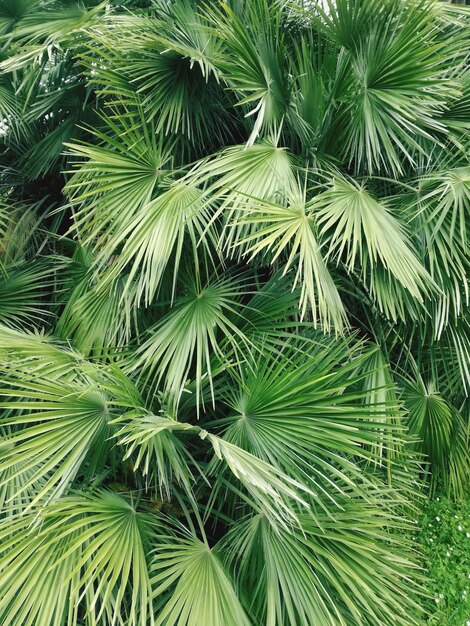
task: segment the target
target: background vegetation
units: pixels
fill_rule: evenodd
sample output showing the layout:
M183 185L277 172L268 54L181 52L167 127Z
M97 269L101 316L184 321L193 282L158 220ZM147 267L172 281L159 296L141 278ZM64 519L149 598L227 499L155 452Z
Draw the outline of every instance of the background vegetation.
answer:
M469 16L466 6L429 0L243 1L138 0L100 3L94 0L0 0L0 622L14 626L403 626L468 620L464 571L469 567L468 538L470 339L468 256L470 196L469 131L470 115Z
M427 609L430 615L428 623L445 626L460 626L470 621L470 502L466 501L456 503L440 496L427 501L419 521L421 531L416 535L423 547L425 566L429 573L430 596L427 601Z

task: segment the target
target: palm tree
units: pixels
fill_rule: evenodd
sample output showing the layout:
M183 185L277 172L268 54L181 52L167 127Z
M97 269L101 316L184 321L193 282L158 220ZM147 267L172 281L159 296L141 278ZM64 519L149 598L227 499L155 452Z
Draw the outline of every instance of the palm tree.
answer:
M413 522L420 499L439 490L458 499L469 487L470 319L468 309L470 178L469 9L433 0L220 1L162 0L0 0L1 72L0 325L0 623L15 626L408 626L425 623L420 601L427 589L413 537Z

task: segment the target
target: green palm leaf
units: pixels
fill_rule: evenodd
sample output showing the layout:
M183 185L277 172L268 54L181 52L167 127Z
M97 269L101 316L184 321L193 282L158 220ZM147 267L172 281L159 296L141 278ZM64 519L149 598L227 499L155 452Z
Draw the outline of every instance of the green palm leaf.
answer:
M128 292L135 279L135 302L143 301L147 306L156 294L168 265L172 262L174 268L173 275L175 281L183 252L189 248L197 272L199 265L197 250L199 242L212 239L211 234L206 232L210 219L209 209L204 204L202 191L191 185L178 181L151 202L142 207L124 227L114 233L98 253L95 264L99 271L103 271L119 249L121 252L107 272L103 280L116 280L125 271L129 272L124 288Z
M99 145L73 143L68 146L79 160L74 164L75 172L64 188L72 205L81 207L76 213L74 228L78 229L85 243L96 240L100 243L112 235L121 231L138 211L149 203L158 187L170 173L166 168L171 158L162 142L158 140L150 127L143 140L138 129L143 113L131 115L118 116L102 115L103 129L96 128L92 131Z
M381 289L381 274L376 275L375 266L381 266L386 270L388 275L398 281L418 302L422 302L423 297L433 286L432 280L412 249L404 228L392 212L386 201L377 199L362 185L346 179L334 178L330 187L315 197L313 204L316 213L320 231L329 241L328 255L339 261L343 261L351 273L358 264L372 294Z
M282 200L296 185L293 156L288 149L278 146L276 140L266 140L248 147L242 146L231 147L215 155L210 159L200 162L189 174L189 179L194 182L213 181L210 191L210 197L222 201L222 210L228 208L235 210L247 203L247 198L252 197L272 201Z
M19 265L6 267L0 271L0 323L5 325L19 328L28 327L40 323L46 324L49 320L52 312L48 312L45 297L50 289L59 284L56 275L60 268L59 262L56 266L46 262L35 262L33 263L24 263Z
M359 624L373 625L378 623L421 624L418 600L421 589L409 579L412 566L407 553L386 529L396 527L396 522L377 513L369 505L349 502L332 517L323 517L319 526L308 516L301 517L301 529L288 530L274 527L261 515L248 518L234 525L222 542L222 547L230 563L235 564L240 574L240 582L248 588L259 619L268 625L299 626L313 619L321 626Z
M15 533L13 542L2 536L0 567L0 585L9 593L3 594L0 603L0 615L15 626L22 624L46 626L66 623L68 626L77 622L78 609L83 601L87 622L93 626L104 623L122 623L122 616L127 613L126 623L132 626L149 622L154 623L151 602L151 590L146 553L156 522L151 515L137 511L130 503L117 495L106 491L93 495L69 496L43 510L41 514L44 523L38 531L27 527L23 520L32 521L26 517L10 524L5 530ZM38 593L42 589L38 582L42 575L44 588L64 590L47 596L47 603L43 601ZM20 526L25 531L20 541L16 526ZM31 565L37 566L31 579ZM28 553L35 555L32 562L28 560Z
M410 433L418 438L418 446L425 456L425 461L432 466L432 487L434 491L441 482L447 491L455 495L460 495L466 492L469 478L469 455L466 428L461 416L437 391L432 383L426 384L424 380L420 379L405 386L404 400L410 412L407 421Z
M79 550L68 554L64 542L57 542L53 550L49 550L46 555L44 548L48 537L47 530L38 531L35 521L36 513L23 514L2 525L0 536L0 587L2 591L0 603L0 615L4 622L17 626L71 626L77 624L80 604L80 590L77 586L78 580L77 575L70 577L70 572L80 554Z
M333 328L337 332L342 332L345 321L345 312L336 286L329 272L322 254L318 238L314 213L306 199L305 192L298 188L292 190L287 198L287 205L249 198L246 206L238 208L232 225L229 221L229 228L233 231L229 236L229 240L234 242L232 247L241 249L243 255L251 259L261 255L266 255L272 264L282 256L286 259L283 271L285 275L292 266L296 271L293 281L293 287L299 284L301 288L299 304L302 318L308 310L312 312L315 327L318 320L328 332Z
M14 39L16 46L15 54L11 55L0 64L2 70L8 72L16 71L26 67L31 63L40 62L55 49L59 50L63 47L73 47L79 40L79 34L81 29L92 22L104 9L104 2L88 10L84 4L76 3L55 3L51 6L38 2L32 1L27 8L22 10L22 3L20 3L20 9L15 16L15 27L9 35L9 39Z
M190 2L176 2L170 9L164 5L158 6L156 19L132 16L120 16L106 21L105 37L102 26L89 29L93 44L88 44L89 52L84 55L85 62L89 68L91 81L101 93L113 99L133 104L137 93L147 120L156 120L156 131L177 136L181 133L193 142L209 140L216 134L225 135L230 119L226 110L229 103L219 82L219 74L213 62L219 57L220 44L209 32L207 22L194 8Z
M251 499L250 505L257 510L263 510L268 518L288 529L288 524L297 520L296 507L292 506L294 502L299 504L303 507L310 508L304 494L314 495L310 488L285 473L275 465L267 462L225 439L202 430L199 436L203 439L207 438L213 448L215 456L208 471L209 476L217 474L216 479L218 483L215 488L213 498L217 497L219 491L224 484L224 475L220 471L220 461L224 462L235 478L241 483L248 493Z
M56 327L56 334L60 337L73 339L74 346L85 356L92 354L98 356L127 344L131 334L131 329L135 324L135 320L132 314L133 306L132 295L122 289L122 279L115 284L109 283L91 282L87 275L74 289L69 297Z
M108 411L105 398L97 390L85 387L80 389L64 382L50 381L36 377L28 379L23 371L12 370L1 375L0 408L18 412L1 419L3 424L16 427L15 433L8 438L9 446L2 451L0 458L0 485L6 485L29 470L30 475L12 497L17 497L45 477L44 485L37 493L31 505L38 503L46 497L55 498L66 491L89 455L94 456L94 463L102 456L108 431L107 427ZM10 470L14 467L18 468L14 473Z
M187 532L181 536L172 537L165 535L157 543L151 567L151 582L157 605L160 609L157 614L156 626L198 626L202 624L210 624L214 626L250 626L250 623L238 599L231 580L214 550L194 536Z
M238 356L240 350L249 349L250 343L238 326L243 320L243 314L239 304L241 290L245 281L243 277L239 278L212 279L202 284L197 277L187 281L186 293L176 300L173 308L149 330L149 337L136 351L129 366L129 371L142 370L147 376L155 378L154 386L164 381L164 388L179 400L191 371L195 371L196 393L198 400L203 379L208 379L212 389L212 356L226 362L232 351Z
M195 461L184 445L175 434L182 431L194 430L190 424L157 415L141 413L143 411L131 411L116 419L111 423L117 425L118 429L114 436L117 440L117 444L126 449L123 461L129 458L133 460L133 472L140 471L145 479L154 483L161 498L165 495L170 500L173 481L183 486L186 492L191 495L194 477L189 465L195 465Z
M217 64L224 79L239 96L239 105L247 106L247 116L253 116L253 128L248 141L248 146L253 143L262 130L269 130L280 124L289 102L289 88L285 68L285 46L280 25L283 14L283 3L276 1L270 5L262 0L255 0L245 5L242 19L226 4L222 4L220 9L211 11L212 26L225 48L225 54Z
M361 487L358 477L363 481L367 480L362 466L357 465L355 459L364 459L372 463L381 463L382 454L390 455L394 448L400 448L403 433L400 428L401 414L389 396L391 382L385 380L384 365L374 362L375 350L363 351L361 344L349 347L346 343L327 340L300 339L295 343L289 342L282 350L265 352L261 360L256 357L230 379L218 389L218 394L229 407L229 415L208 425L223 427L223 436L225 440L244 449L276 467L317 493L322 492L334 502L344 488L351 488L360 493ZM365 388L362 392L358 387L362 382ZM371 377L378 378L372 385Z
M317 22L326 35L345 46L349 54L352 82L351 87L343 97L343 126L344 156L359 169L365 169L369 174L383 169L397 173L403 172L403 160L414 161L414 153L422 151L419 139L424 138L431 142L447 130L439 119L446 106L446 98L458 93L458 85L450 79L447 72L446 55L452 53L437 37L438 29L431 1L418 0L408 3L392 0L386 4L368 3L329 3L331 15Z
M66 347L57 344L43 333L19 331L1 325L0 330L0 353L2 357L2 373L7 375L10 368L14 371L16 368L19 372L24 372L25 380L34 382L34 376L48 380L64 379L70 381L79 377L78 364L81 359L80 355Z

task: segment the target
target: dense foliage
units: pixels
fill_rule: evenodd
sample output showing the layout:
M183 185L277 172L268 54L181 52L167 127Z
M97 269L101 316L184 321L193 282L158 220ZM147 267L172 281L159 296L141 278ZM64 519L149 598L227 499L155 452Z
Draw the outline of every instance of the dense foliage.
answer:
M220 1L160 0L0 0L0 507L0 623L15 626L409 626L425 623L430 590L416 538L417 509L428 491L461 500L468 492L470 467L468 450L470 370L469 262L470 148L470 13L466 7L433 0Z
M426 607L429 612L429 624L435 626L463 626L470 623L470 504L468 500L456 503L440 496L428 501L419 519L420 531L416 536L423 545L424 566L429 572L429 596Z

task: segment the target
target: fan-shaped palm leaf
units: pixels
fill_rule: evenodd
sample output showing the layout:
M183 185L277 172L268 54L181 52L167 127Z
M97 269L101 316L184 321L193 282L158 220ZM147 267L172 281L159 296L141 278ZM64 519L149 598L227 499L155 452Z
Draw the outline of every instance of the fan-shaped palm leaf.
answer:
M373 295L381 290L381 274L376 274L375 267L382 266L390 277L398 281L412 297L422 303L423 296L433 287L433 281L415 254L402 224L393 214L386 201L376 199L364 186L348 180L335 178L330 187L315 197L312 203L322 235L328 239L328 255L338 260L342 260L350 272L359 264L365 282Z
M199 399L202 380L207 377L212 387L211 363L213 355L225 362L232 351L238 356L239 352L250 348L250 343L238 326L243 320L243 311L239 303L241 290L245 281L243 277L237 278L211 279L204 284L197 278L187 280L186 293L176 300L174 307L154 326L149 329L149 337L137 350L130 363L129 370L140 369L147 373L147 377L155 377L155 384L159 385L164 379L164 387L179 400L191 371L195 371L196 394Z
M241 249L243 255L251 259L259 255L266 255L272 264L283 255L286 259L284 266L284 275L293 266L296 271L293 283L294 289L297 284L301 285L300 301L301 317L305 316L307 310L311 311L315 327L319 320L327 332L332 328L337 332L343 330L345 319L345 312L336 286L329 272L322 254L318 238L314 213L301 188L291 189L287 199L287 205L249 198L246 207L238 207L236 217L228 227L236 232L229 235L229 240L234 242L232 247ZM240 237L241 232L247 233Z
M8 525L5 531L13 534L13 541L3 534L0 549L0 585L5 591L0 602L0 615L12 625L45 626L76 623L79 607L83 601L87 621L93 626L103 623L122 623L123 616L127 613L127 623L132 626L149 622L154 623L146 553L156 521L151 515L137 511L130 503L117 495L106 491L93 495L69 496L43 510L41 514L44 524L39 530L27 527L25 520L31 523L31 518L25 517ZM52 594L41 598L40 592L43 587L37 582L43 577L42 583ZM22 529L18 535L16 525Z
M359 493L361 488L357 480L363 469L353 460L361 458L380 463L383 448L391 452L395 446L399 446L403 434L400 430L400 415L396 403L392 404L387 394L391 390L382 379L373 387L367 385L364 391L358 390L358 384L370 382L370 377L383 375L384 365L373 362L374 351L360 353L361 344L350 347L341 342L304 339L273 352L266 351L261 360L256 357L244 368L233 370L233 379L217 389L218 396L228 405L230 411L226 417L208 424L222 427L224 439L263 459L317 492L321 491L334 501L337 494L352 484Z
M400 524L385 518L368 505L351 502L344 503L344 510L338 511L334 517L323 517L319 527L308 514L301 517L301 530L273 528L262 515L251 517L235 524L221 544L230 562L238 565L241 583L249 589L254 609L262 623L269 625L295 626L307 623L312 619L320 626L359 624L395 623L404 625L420 624L418 597L420 591L417 584L410 584L407 552L398 546L392 533L387 532L386 524L389 530L399 529Z
M238 599L229 575L225 570L216 553L205 543L186 532L184 536L163 536L161 541L157 543L151 568L152 574L151 581L159 610L155 626L199 626L204 623L214 626L249 626L250 622Z
M83 159L75 164L76 171L64 189L69 195L72 206L80 205L81 209L76 215L75 224L86 244L87 239L94 242L99 235L119 233L125 227L140 208L148 204L157 188L170 173L165 169L171 159L163 144L159 142L152 128L148 128L143 139L138 129L142 114L131 116L103 116L104 129L93 129L93 134L101 145L73 144L69 146L75 155Z
M2 419L3 424L16 427L15 433L8 438L9 446L2 451L0 458L0 484L11 482L19 475L25 476L25 470L34 469L28 480L23 483L15 497L35 484L43 477L47 477L44 486L39 490L31 504L39 502L45 497L57 497L69 487L88 455L94 456L94 463L102 456L108 431L107 427L108 413L105 398L97 390L77 387L63 382L26 378L23 371L12 371L1 375L2 385L0 407L21 413L11 413ZM18 468L16 474L10 471L13 466Z
M432 466L432 489L436 489L438 485L443 485L448 492L454 494L462 494L466 492L469 479L469 457L467 436L465 426L461 416L446 400L439 395L432 383L425 384L424 380L420 379L412 383L406 384L404 397L409 413L407 421L410 433L418 438L418 446L425 455L425 461Z
M348 47L353 83L344 99L344 153L358 169L363 168L370 173L383 169L398 173L403 171L402 159L413 161L413 152L423 150L416 139L423 137L432 142L435 135L445 133L446 127L438 120L445 107L446 97L458 93L458 86L449 79L447 72L446 55L452 53L436 37L438 31L434 12L430 8L432 4L426 0L407 3L393 0L385 4L366 3L330 3L331 15L326 19L325 34ZM323 20L318 20L318 25L322 27ZM348 32L351 23L354 27Z
M0 271L0 323L5 325L19 328L26 327L42 322L44 324L50 319L51 311L48 312L45 297L52 287L58 284L56 273L60 268L59 264L55 267L50 263L45 262L41 263L37 261L33 263L24 263L20 265L6 267Z
M285 69L286 51L281 28L284 7L282 2L267 3L263 0L254 0L243 5L243 19L239 17L228 4L223 4L211 13L213 28L225 46L225 53L217 64L223 78L239 96L239 105L247 105L248 115L254 118L252 131L248 140L248 146L254 142L262 129L269 130L279 125L286 112L289 101L289 83Z

